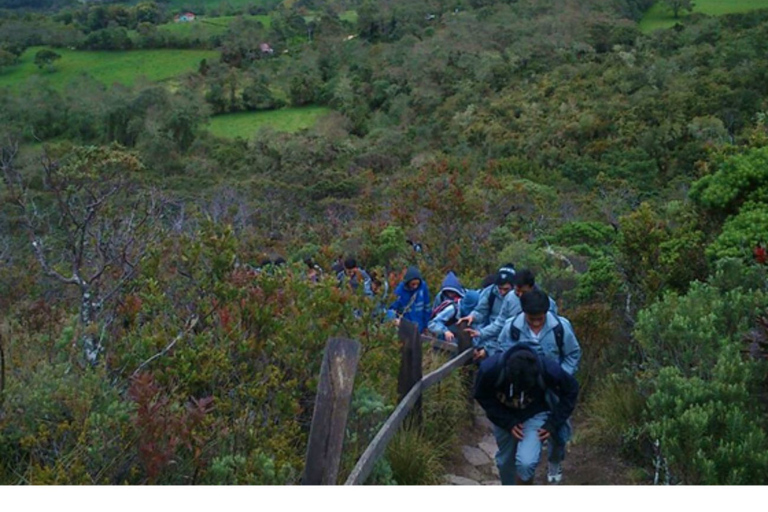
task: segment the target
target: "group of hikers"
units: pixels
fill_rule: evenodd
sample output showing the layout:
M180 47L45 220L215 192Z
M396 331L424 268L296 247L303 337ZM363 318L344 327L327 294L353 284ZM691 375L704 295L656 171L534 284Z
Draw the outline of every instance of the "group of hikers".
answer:
M447 342L453 342L464 332L471 336L475 362L479 364L473 396L483 408L492 424L498 448L495 458L503 485L532 484L544 441L548 443L548 462L547 481L551 484L561 483L565 446L572 434L570 417L575 407L579 388L574 376L579 366L581 349L570 322L558 314L556 303L536 285L534 273L526 269L516 270L513 264L505 264L484 282L480 290L466 290L454 272L448 272L436 297L432 301L428 286L417 267L409 267L394 292L396 300L386 308L386 317L398 324L403 320L416 324L420 332ZM382 284L358 266L354 258L347 258L335 268L340 285L362 290L366 296L377 296Z

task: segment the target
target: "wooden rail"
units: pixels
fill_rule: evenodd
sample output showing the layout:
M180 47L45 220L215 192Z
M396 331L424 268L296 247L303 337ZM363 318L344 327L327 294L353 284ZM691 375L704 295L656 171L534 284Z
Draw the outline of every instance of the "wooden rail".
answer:
M470 347L434 371L416 381L402 399L366 449L346 480L345 485L360 485L364 483L372 471L375 464L381 457L389 443L412 410L417 409L424 391L445 379L450 373L466 364L473 356L473 349ZM409 356L407 346L414 339L413 330L417 328L412 324L403 327L404 321L401 321L401 327L398 332L404 343L404 362ZM458 344L436 340L422 336L417 337L419 350L423 341L427 341L439 348L445 348L452 352L458 351ZM401 378L403 374L402 369L405 364L401 366Z
M463 366L472 359L471 339L459 328L455 330L457 343L443 341L420 335L416 325L407 321L401 321L398 331L398 336L402 342L402 352L398 383L399 403L364 452L347 479L344 485L362 485L372 472L375 463L383 456L387 446L405 420L410 417L413 423L421 424L421 403L423 392L446 378L455 370ZM306 485L335 485L337 479L344 435L357 365L360 355L360 344L354 340L332 339L327 344L322 365L315 406L310 432L302 483ZM422 348L423 344L457 355L439 368L422 377Z

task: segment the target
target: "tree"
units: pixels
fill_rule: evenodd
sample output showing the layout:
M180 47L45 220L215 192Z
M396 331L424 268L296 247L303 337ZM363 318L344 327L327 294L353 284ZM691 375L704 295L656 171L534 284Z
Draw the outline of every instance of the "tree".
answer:
M678 20L680 11L692 11L695 5L692 0L665 0L668 6L673 10L674 18Z
M0 49L0 71L7 67L14 65L18 61L17 57L12 53L3 49Z
M17 205L22 226L28 237L35 257L46 276L78 290L81 340L86 360L94 366L103 348L103 334L113 319L104 317L106 307L135 275L141 260L157 234L154 224L158 211L154 195L138 188L137 174L143 167L140 161L132 154L118 146L104 147L77 147L59 154L44 153L42 160L42 188L38 190L13 166L18 150L18 141L7 136L1 149L3 178L13 204ZM99 337L99 322L103 320L102 331Z
M34 64L39 68L48 67L49 71L54 71L53 62L61 58L61 55L53 51L48 49L38 51L35 55L34 60Z

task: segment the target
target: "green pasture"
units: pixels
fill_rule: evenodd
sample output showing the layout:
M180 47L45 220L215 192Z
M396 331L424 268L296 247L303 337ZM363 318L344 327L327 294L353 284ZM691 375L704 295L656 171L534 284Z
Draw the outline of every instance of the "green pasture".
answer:
M768 0L694 0L694 12L702 13L710 15L721 15L731 13L737 13L746 12L757 9L768 8ZM680 14L680 20L674 18L672 9L662 0L658 0L645 14L639 24L641 31L645 33L649 33L655 30L672 27L677 21L684 20L688 15L687 11Z
M194 13L200 12L204 6L205 10L214 9L223 9L227 7L239 9L252 5L266 4L270 2L263 2L259 0L228 0L224 1L220 0L171 0L166 4L173 10L179 10L190 11Z
M142 76L151 81L160 81L175 77L184 73L197 70L201 59L218 60L219 52L207 50L182 50L170 49L138 50L118 52L102 51L82 51L63 49L53 49L63 57L54 63L55 71L40 70L33 63L35 53L44 47L30 47L22 54L20 63L0 72L0 88L9 87L14 90L20 90L28 79L34 76L38 76L47 81L56 89L61 89L68 83L81 74L86 73L105 84L120 83L126 85L131 85Z
M195 36L199 34L204 35L217 35L224 34L229 26L238 16L224 16L222 17L200 17L191 22L172 22L158 26L158 30L186 37ZM267 15L245 15L244 19L252 19L260 21L267 30L271 25L271 17Z
M358 19L358 15L357 11L353 10L349 10L341 13L339 17L342 21L347 21L353 24L353 25L357 23Z
M240 137L246 139L252 138L257 130L263 127L270 127L276 131L293 133L303 129L312 127L320 117L330 112L330 108L317 106L290 108L270 111L252 112L246 112L218 115L211 118L209 130L215 136L226 138L233 138Z

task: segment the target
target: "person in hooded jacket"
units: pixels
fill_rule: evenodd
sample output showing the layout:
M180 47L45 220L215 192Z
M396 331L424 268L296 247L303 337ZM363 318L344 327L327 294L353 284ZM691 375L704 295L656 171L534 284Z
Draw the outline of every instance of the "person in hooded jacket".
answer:
M575 407L579 389L578 382L555 362L540 356L528 346L522 345L511 348L506 352L492 356L481 363L475 383L474 396L491 421L498 448L495 458L503 485L522 484L532 484L541 453L542 442L556 435L571 415Z
M464 296L466 291L461 284L459 279L453 271L449 271L446 275L441 285L440 291L436 296L432 306L432 310L437 309L445 300L456 300Z
M418 268L413 266L408 268L402 281L397 287L395 291L397 298L388 308L388 318L394 319L399 324L400 319L405 319L418 325L419 333L426 330L429 322L431 313L430 304L430 293L427 284L424 280Z
M444 339L449 342L454 341L456 334L454 326L459 323L460 319L470 313L477 305L479 298L479 293L473 289L465 292L462 297L448 304L441 310L434 315L429 322L428 327L429 331L438 338Z

